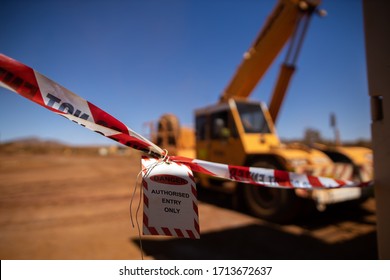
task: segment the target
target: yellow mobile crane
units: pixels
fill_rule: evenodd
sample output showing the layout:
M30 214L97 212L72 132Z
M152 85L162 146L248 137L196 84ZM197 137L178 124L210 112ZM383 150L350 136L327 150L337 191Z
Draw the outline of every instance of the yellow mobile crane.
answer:
M335 136L335 140L333 145L327 145L316 143L312 146L315 148L325 153L333 162L338 163L345 163L350 164L353 168L352 175L355 180L359 180L363 182L367 182L373 180L373 154L372 150L366 147L352 146L345 146L341 145L340 136L336 121L336 114L331 114L330 120L330 124L334 131Z
M308 0L279 0L253 44L244 55L244 59L230 82L221 96L218 103L195 111L195 122L196 138L193 142L189 133L185 134L178 124L177 118L172 114L165 115L159 120L155 141L165 148L173 147L177 155L194 156L199 159L234 165L261 167L298 172L308 172L322 166L332 166L333 162L323 153L318 150L309 150L289 148L281 143L276 133L273 120L275 120L291 77L294 71L297 58L311 15L316 11L320 1ZM280 222L286 222L296 217L304 207L307 198L315 200L319 206L358 198L362 195L359 189L347 190L330 190L325 193L321 191L291 190L268 188L230 182L200 174L196 175L203 187L216 187L233 190L239 201L244 201L249 210L255 215L259 217ZM290 39L290 46L287 52L287 58L282 67L273 95L269 112L264 103L248 100L248 98L257 84L280 52ZM190 154L194 143L196 147L196 155ZM165 147L162 143L171 144Z

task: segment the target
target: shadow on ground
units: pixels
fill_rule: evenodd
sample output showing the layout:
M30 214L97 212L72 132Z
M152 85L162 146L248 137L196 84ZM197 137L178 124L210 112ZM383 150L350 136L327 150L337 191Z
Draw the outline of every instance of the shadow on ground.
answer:
M301 234L291 233L283 230L283 226L265 222L257 224L251 224L240 227L224 229L214 232L202 233L200 240L180 239L175 238L171 239L157 240L152 237L144 238L142 243L144 253L156 259L168 259L172 260L179 259L220 259L224 260L237 259L254 259L259 260L263 259L274 260L283 259L296 260L324 260L328 259L337 260L341 259L356 260L377 259L377 242L375 229L358 234L354 237L347 239L342 238L338 241L330 243L312 236L311 232L328 228L341 223L351 223L375 227L375 222L365 218L376 214L362 207L355 206L337 205L322 213L317 212L304 220L292 225L300 229ZM213 200L213 204L223 208L232 209L233 205L229 197L217 193L207 192L201 194L199 198L204 202L209 203ZM133 239L132 241L139 246L139 239ZM329 235L335 233L330 231Z
M280 231L274 229L266 226L256 225L248 225L248 226L215 232L202 235L200 240L180 239L173 239L160 241L149 239L143 239L143 249L145 254L151 256L156 259L168 259L172 260L179 259L185 260L194 259L220 259L224 260L241 259L254 259L258 260L263 259L273 260L284 259L310 260L341 259L355 260L360 259L377 259L376 242L376 233L371 233L346 242L333 244L327 244L308 236L297 236ZM133 241L138 244L138 239ZM367 244L362 247L361 244Z

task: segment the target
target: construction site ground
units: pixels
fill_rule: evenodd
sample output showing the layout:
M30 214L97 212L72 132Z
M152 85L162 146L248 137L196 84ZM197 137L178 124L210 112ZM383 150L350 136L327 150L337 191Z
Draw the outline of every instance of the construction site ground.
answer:
M130 155L110 155L106 156L92 155L50 154L44 155L18 154L14 155L0 154L0 259L62 259L103 259L141 259L141 250L137 227L133 228L130 221L129 205L140 169L140 154L136 151ZM344 204L331 207L324 212L316 212L294 224L281 225L263 221L233 207L231 195L199 189L199 214L201 234L201 240L182 239L170 237L142 236L142 249L145 259L301 259L305 260L318 259L377 259L375 199L371 198L359 206ZM134 213L139 200L138 191L133 199ZM142 223L140 212L138 221Z

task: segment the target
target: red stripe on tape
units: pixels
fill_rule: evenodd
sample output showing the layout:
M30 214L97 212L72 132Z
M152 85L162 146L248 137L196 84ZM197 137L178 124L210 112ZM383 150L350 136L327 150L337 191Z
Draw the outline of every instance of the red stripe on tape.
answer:
M214 176L217 175L206 168L202 167L200 164L193 162L193 159L188 158L180 156L169 156L168 160L174 161L175 163L180 164L184 164L190 168L193 172L197 172L202 173L208 175Z
M318 178L313 176L308 175L307 177L309 182L312 185L310 186L317 187L323 187L323 186Z
M279 185L284 186L292 187L292 185L290 181L289 174L288 172L279 170L275 170L274 173L275 180Z
M129 132L126 126L121 122L114 117L109 114L93 104L87 101L87 103L89 107L93 117L95 123L100 125L117 131L125 134L129 135Z
M230 178L234 180L239 181L253 182L253 180L250 173L250 169L249 167L239 166L233 166L229 165L228 167Z
M51 110L57 111L45 105L36 79L35 74L33 69L17 61L2 54L0 54L0 81L8 86L24 97L34 102Z
M336 179L333 179L340 185L337 187L341 187L345 185L346 185L345 181Z
M119 134L118 134L107 136L107 137L116 141L122 144L147 153L150 151L150 146L146 143L134 137L131 137L130 135L122 133Z

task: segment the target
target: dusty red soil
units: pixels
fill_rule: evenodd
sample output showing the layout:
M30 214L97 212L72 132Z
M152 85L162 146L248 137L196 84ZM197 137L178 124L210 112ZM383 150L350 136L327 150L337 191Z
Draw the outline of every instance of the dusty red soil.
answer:
M65 155L0 155L0 259L141 259L141 254L137 229L130 226L129 205L138 172L140 168L140 154L134 153L129 156ZM272 224L255 218L245 213L233 210L230 196L208 191L200 191L199 196L200 200L199 207L201 234L201 240L194 240L160 237L143 237L143 251L146 259L377 259L375 201L371 198L360 207L341 205L329 209L323 213L316 213L297 224L283 225ZM133 204L138 204L139 199L136 195Z

